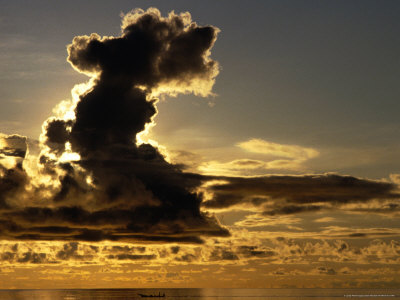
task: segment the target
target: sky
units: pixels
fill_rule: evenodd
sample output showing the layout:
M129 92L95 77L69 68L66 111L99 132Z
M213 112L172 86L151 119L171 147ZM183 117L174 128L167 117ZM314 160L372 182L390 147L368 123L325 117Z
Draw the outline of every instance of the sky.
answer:
M400 181L399 102L400 4L396 1L233 1L0 1L0 283L0 288L69 288L188 287L211 288L223 287L276 288L390 288L399 286L400 242Z

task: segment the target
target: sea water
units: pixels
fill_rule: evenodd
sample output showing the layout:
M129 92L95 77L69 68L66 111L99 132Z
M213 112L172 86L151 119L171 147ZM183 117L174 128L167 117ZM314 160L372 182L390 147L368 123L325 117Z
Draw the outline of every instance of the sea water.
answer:
M241 299L246 300L269 299L289 300L298 299L321 299L325 300L334 299L400 299L400 289L191 289L186 289L80 289L58 290L0 290L0 299L3 300L26 300L24 299L34 300L38 299L45 300L56 300L61 299L65 300L86 299L155 299L178 300L188 299L205 300L219 299L222 300L236 300ZM147 295L166 295L161 298L155 297L149 298L140 296L140 294Z

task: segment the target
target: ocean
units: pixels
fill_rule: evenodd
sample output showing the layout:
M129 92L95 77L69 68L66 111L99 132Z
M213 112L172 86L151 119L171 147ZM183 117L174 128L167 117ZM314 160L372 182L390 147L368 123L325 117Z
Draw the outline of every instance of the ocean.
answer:
M245 300L270 299L288 300L299 299L321 299L325 300L334 299L390 299L400 299L400 289L191 289L186 289L82 289L48 290L0 290L0 300L26 300L24 299L34 300L38 299L45 300L56 300L61 299L65 300L86 299L166 299L171 300L194 299L198 300L202 299L207 300L217 299L222 300L236 300L241 299ZM143 297L139 294L146 295L161 295L165 294L165 297Z

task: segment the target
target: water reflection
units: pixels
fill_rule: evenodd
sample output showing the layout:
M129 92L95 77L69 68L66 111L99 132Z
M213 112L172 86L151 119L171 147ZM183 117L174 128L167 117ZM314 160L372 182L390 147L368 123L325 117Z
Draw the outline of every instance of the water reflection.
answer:
M0 299L9 300L34 300L38 299L43 300L59 300L100 299L104 300L111 299L155 299L178 300L186 299L207 300L247 300L270 299L288 300L299 299L318 299L331 300L355 298L360 299L400 299L400 289L383 290L369 289L358 290L350 289L98 289L90 290L0 290ZM151 295L165 294L165 297L142 297L138 294Z

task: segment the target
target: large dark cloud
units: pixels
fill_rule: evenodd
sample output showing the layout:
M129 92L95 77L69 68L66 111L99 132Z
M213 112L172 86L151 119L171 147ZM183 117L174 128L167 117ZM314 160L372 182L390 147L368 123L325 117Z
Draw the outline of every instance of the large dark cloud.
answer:
M145 12L137 10L124 16L121 37L102 37L96 34L75 37L68 47L68 60L75 69L92 77L91 83L84 92L79 95L74 110L76 118L52 117L46 121L41 139L43 147L40 160L42 174L50 176L53 182L49 205L28 205L2 213L0 220L5 224L13 224L17 226L3 226L0 233L3 238L52 239L100 241L104 239L133 241L137 240L183 242L201 242L200 235L223 236L229 235L228 231L220 226L216 219L200 211L201 195L194 192L202 181L181 171L179 166L168 163L156 147L149 144L137 144L137 135L151 122L157 111L155 94L187 92L207 95L218 72L218 63L209 58L210 50L216 39L218 29L211 26L198 26L191 21L188 13L177 15L173 13L164 19L156 8ZM13 192L18 186L15 178L20 169L16 168L3 176L0 189L4 190L4 194ZM79 159L72 160L64 159L71 151L79 155ZM0 197L0 205L6 206L8 202Z

